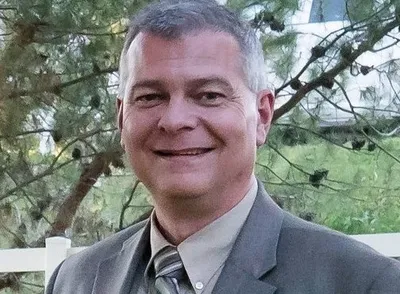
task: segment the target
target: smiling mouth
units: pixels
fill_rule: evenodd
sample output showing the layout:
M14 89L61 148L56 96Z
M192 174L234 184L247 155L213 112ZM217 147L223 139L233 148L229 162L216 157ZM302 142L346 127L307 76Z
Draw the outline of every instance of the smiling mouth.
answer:
M205 154L213 150L212 148L191 148L193 149L173 150L158 150L154 151L154 153L160 156L166 157L183 156L196 156L200 155Z

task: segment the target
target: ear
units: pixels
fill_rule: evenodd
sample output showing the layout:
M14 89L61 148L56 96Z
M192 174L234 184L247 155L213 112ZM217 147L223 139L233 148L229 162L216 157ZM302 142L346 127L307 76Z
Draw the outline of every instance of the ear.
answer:
M116 103L117 121L117 125L120 132L122 131L123 113L123 99L122 99L118 97L117 96Z
M258 147L264 144L271 125L271 122L273 117L275 97L270 90L264 90L259 92L257 96L257 102L258 116L257 125L256 142Z
M122 132L123 124L123 99L117 97L116 102L117 120L117 125L120 132L120 133ZM121 143L122 148L124 148L124 145L122 140L122 136L121 135L121 140L120 145Z

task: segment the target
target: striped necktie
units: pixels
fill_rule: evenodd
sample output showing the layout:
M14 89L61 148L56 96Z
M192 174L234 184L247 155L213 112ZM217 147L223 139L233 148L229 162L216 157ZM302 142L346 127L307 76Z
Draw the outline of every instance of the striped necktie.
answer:
M186 274L181 259L177 250L173 247L169 246L170 247L166 247L159 252L154 259L155 277L155 288L157 294L179 294L179 282L184 278Z

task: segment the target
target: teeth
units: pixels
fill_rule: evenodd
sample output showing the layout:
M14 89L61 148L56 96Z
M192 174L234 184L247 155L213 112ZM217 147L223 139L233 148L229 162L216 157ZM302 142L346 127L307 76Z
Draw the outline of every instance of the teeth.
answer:
M186 156L197 155L205 153L208 150L204 149L199 149L197 150L178 151L160 151L159 153L163 155L176 156Z
M200 152L194 151L188 151L190 152L175 153L173 154L176 155L195 155L200 154Z
M185 152L176 152L176 153L174 152L171 154L176 155L197 155L203 153L200 151L187 151Z

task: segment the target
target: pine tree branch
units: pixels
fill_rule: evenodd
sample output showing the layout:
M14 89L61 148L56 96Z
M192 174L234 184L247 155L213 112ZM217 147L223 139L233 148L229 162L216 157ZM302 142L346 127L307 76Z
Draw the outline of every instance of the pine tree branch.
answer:
M42 128L40 129L28 131L23 132L11 135L2 135L1 134L0 139L13 138L27 135L43 133L48 133L53 131L55 130Z
M111 67L106 69L100 70L70 81L62 83L50 85L36 89L26 90L16 90L11 92L8 96L9 100L10 99L17 97L33 95L41 93L57 93L61 89L80 83L91 79L107 73L113 73L119 70L118 69L117 67Z
M5 6L1 5L0 8L0 10L12 10L16 11L18 9L15 7L9 6Z
M386 46L376 49L375 49L369 50L374 53L379 53L377 52L383 51L398 44L400 41L400 40L397 40L392 43Z
M272 149L274 151L283 159L291 166L295 168L297 170L308 176L312 175L312 174L308 172L303 169L298 165L292 162L285 156L276 148L270 144L268 142L268 147Z
M52 167L39 174L15 187L7 192L0 196L0 201L4 200L5 198L9 197L16 192L22 189L32 183L38 180L51 175L56 171L69 164L75 161L75 159L71 159L55 167Z
M290 85L291 82L295 80L298 80L304 72L308 69L310 65L314 63L318 58L311 56L307 62L303 67L298 73L297 75L282 85L282 86L275 90L275 96L279 96L277 95L285 88ZM338 40L348 32L348 30L344 30L344 32L343 32L337 36L335 38L329 45L325 47L325 50L327 50L333 46Z
M348 189L336 189L326 185L326 184L321 183L320 185L321 187L325 187L335 192L337 192L335 193L328 193L328 195L326 191L320 191L315 189L307 188L310 184L309 182L294 182L296 183L291 183L292 186L297 187L302 186L305 191L309 191L314 193L318 193L325 196L329 195L332 196L336 196L339 191L341 195L345 195L344 193L348 191ZM361 198L359 198L346 194L346 198L354 200L361 202L366 202L366 200ZM272 185L281 186L285 186L288 184L284 183L280 183L272 182L262 181L263 183Z
M113 156L120 156L122 152L118 151L106 152L97 154L89 165L83 171L78 181L75 185L70 194L66 198L58 210L58 212L54 222L52 223L52 227L46 235L51 236L63 235L66 229L70 227L77 210L85 197L99 178L111 161Z
M378 149L379 149L387 155L398 163L400 163L400 159L398 158L394 155L381 146L378 142L371 137L367 135L364 131L362 131L363 135L370 141L376 145Z
M281 177L275 172L274 173L273 169L266 165L258 162L256 162L256 166L257 165L269 171L270 172L284 184L290 186L296 186L292 183L290 183Z
M23 273L6 273L4 274L0 274L0 290L7 288L11 288L12 289L17 287L19 283L19 279L22 277Z
M390 77L388 72L383 73L385 74L392 90L395 96L395 98L393 98L392 103L396 98L400 103L400 97L398 93L397 92L397 91L394 86L391 78ZM381 73L380 71L377 72ZM397 113L399 113L398 111Z
M92 36L114 36L124 34L128 31L126 30L128 29L124 30L112 33L112 32L101 33L85 32L81 31L69 32L58 31L56 32L63 33L64 33L68 35L75 35Z
M319 133L304 127L302 127L296 124L282 123L276 123L273 125L277 126L281 126L290 127L302 130L310 133L336 146L347 150L352 151L352 149L343 145L337 143L325 136Z
M67 147L71 145L75 142L82 139L89 137L101 132L107 132L114 129L101 130L103 129L96 129L78 137L66 144L62 150L58 154L54 160L53 160L48 169L24 182L19 184L18 186L6 192L2 195L0 195L0 201L10 196L21 189L38 180L51 175L56 171L69 164L75 161L75 158L62 163L56 167L56 164L61 156L67 149Z
M146 211L142 214L140 216L127 226L128 227L145 220L149 218L150 217L153 210L153 206L149 205L144 206L142 207L147 207L151 208L147 211Z
M284 160L292 167L299 171L308 176L312 175L312 174L306 171L299 166L299 165L292 162L276 148L270 144L268 144L269 148L270 148L274 151ZM336 192L343 192L347 190L342 189L338 189L330 186L323 183L320 183L320 187L321 186ZM327 179L325 180L328 181L337 183L340 181L335 181ZM348 183L342 182L340 183L345 184L347 184ZM309 181L307 184L310 185ZM295 184L298 185L299 183Z
M362 106L353 106L355 110L356 109L360 109L367 110L371 111L371 110L379 112L382 112L393 113L397 115L400 115L400 111L393 110L387 109L378 108L374 108Z
M130 207L130 204L133 199L134 194L140 182L139 180L136 180L131 192L130 196L126 202L124 203L120 214L119 223L119 230L122 230L124 226L123 225L126 210Z
M24 195L24 196L28 201L31 205L40 211L41 209L30 197L23 188L21 190ZM19 184L17 180L10 172L6 171L7 174L10 178L15 184L17 187ZM41 213L43 219L49 224L51 224L51 223L45 215Z
M23 245L23 246L20 247L26 248L30 248L30 245L25 242L26 241L22 239L19 235L15 233L4 225L5 224L0 223L0 227L13 236L15 240L17 240L19 243Z
M41 129L26 131L19 133L11 135L4 135L0 136L0 139L4 139L13 137L19 137L34 134L46 133L50 133L54 131L54 129L50 129L40 128ZM116 128L111 128L109 129L99 130L99 132L110 132L115 131L118 129ZM96 133L98 132L96 131L95 131ZM82 139L82 137L79 138Z
M42 285L32 283L23 281L20 281L20 285L21 284L25 285L39 288L44 289L44 286Z
M343 31L341 33L336 36L335 37L325 48L325 52L326 51L333 47L337 41L348 33L351 32L359 30L365 27L367 27L367 24L362 24L356 28L356 24L353 24L346 27L331 32L324 37L317 45L321 45L322 44L331 36L341 31ZM301 75L307 70L310 65L318 59L312 56L311 56L305 65L300 70L296 76L292 78L281 86L275 90L275 96L276 96L285 88L290 85L291 82L300 78ZM311 34L315 36L320 37L319 35L313 34ZM361 23L360 21L358 24Z
M340 107L336 104L332 102L321 92L317 90L316 90L324 99L330 103L335 107L341 110L342 111L347 112L353 115L355 119L355 121L358 121L358 117L359 118L378 135L382 137L389 137L395 134L400 128L400 126L396 127L395 129L388 133L383 133L377 130L370 122L365 116L355 111L355 108L352 103L344 87L340 82L335 79L335 83L338 85L344 96L350 108L350 111Z
M305 96L307 94L318 87L322 86L324 82L328 79L333 79L352 64L360 55L369 50L373 49L373 46L387 34L395 28L399 26L399 21L395 20L388 23L382 27L377 29L374 34L370 34L368 39L362 42L358 48L352 52L348 58L342 59L331 69L322 74L318 77L312 80L308 83L303 85L289 100L274 112L273 121L275 121L281 117L295 107Z

